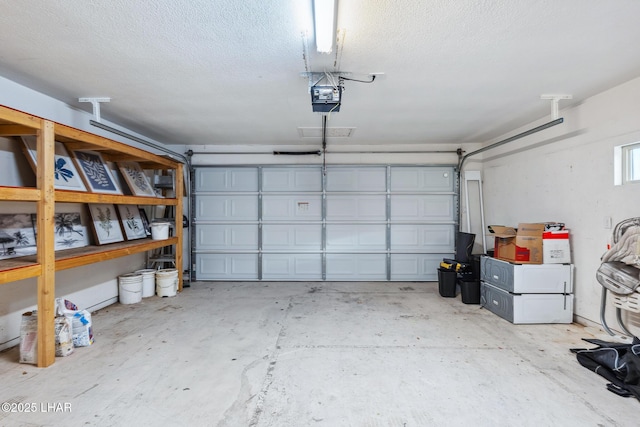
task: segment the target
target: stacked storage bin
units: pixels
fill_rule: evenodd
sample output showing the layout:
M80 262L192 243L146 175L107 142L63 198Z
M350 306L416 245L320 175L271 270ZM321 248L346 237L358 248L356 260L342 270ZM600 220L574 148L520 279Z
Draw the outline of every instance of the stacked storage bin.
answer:
M468 304L480 304L480 260L478 256L471 255L475 238L474 234L459 232L456 241L456 255L455 259L443 259L438 270L439 288L439 292L442 297L457 297L457 288L460 287L462 302Z

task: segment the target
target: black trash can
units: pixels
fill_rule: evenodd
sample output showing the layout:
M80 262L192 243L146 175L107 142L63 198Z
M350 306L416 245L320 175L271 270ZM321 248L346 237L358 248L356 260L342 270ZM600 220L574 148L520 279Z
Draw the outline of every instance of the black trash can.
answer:
M462 279L459 281L461 292L461 299L463 303L468 304L480 304L480 280L466 280Z
M438 274L439 292L442 297L457 297L457 272L454 270L449 270L442 268L438 268Z
M480 255L472 255L471 258L471 263L472 279L475 280L481 280L481 273L480 268L481 264Z

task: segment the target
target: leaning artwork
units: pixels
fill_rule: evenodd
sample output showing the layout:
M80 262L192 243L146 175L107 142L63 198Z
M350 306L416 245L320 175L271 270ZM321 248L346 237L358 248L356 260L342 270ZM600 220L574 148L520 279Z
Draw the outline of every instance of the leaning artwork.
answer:
M56 141L54 151L54 188L61 190L87 191L86 187L65 147L63 143ZM22 139L27 157L32 168L37 174L37 140L35 136L23 136Z
M140 209L135 205L118 205L118 209L127 240L133 240L147 237L144 224L140 214Z
M36 254L36 239L33 220L31 214L0 214L0 259L12 258Z
M93 224L93 228L95 235L97 244L99 245L124 241L124 238L118 217L113 204L89 204L89 209Z
M144 196L155 197L156 195L150 183L148 178L140 166L137 162L118 162L118 166L132 193L137 196Z
M54 217L55 237L55 250L68 249L87 246L89 242L88 238L87 227L82 224L80 212L71 212L69 213L56 213Z
M90 191L98 193L117 194L122 194L108 166L99 152L80 150L72 150L73 156Z
M56 213L54 216L54 247L55 251L75 248L84 247L89 245L89 240L87 227L82 224L81 215L79 212L68 212L66 213ZM37 218L36 214L32 214L32 220L34 225L34 229L37 239Z

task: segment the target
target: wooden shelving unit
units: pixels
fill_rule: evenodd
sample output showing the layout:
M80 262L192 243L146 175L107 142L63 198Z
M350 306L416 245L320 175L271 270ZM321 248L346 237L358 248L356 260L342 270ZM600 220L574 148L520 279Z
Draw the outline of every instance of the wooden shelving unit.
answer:
M36 255L0 260L0 284L31 278L37 278L38 334L38 367L47 367L55 362L54 318L55 314L55 272L96 263L168 246L175 246L175 262L178 273L178 291L182 290L183 283L182 254L182 221L178 220L175 225L175 236L164 240L141 239L111 244L55 251L54 234L54 217L56 203L97 203L174 206L176 218L182 218L183 206L183 164L172 159L161 156L106 138L5 107L0 106L0 136L12 136L35 135L37 139L37 167L36 188L20 187L0 187L0 202L35 202L36 206L38 234ZM54 141L63 142L68 149L98 150L106 161L134 161L139 163L143 169L160 170L173 170L175 177L175 198L142 197L59 190L54 188Z

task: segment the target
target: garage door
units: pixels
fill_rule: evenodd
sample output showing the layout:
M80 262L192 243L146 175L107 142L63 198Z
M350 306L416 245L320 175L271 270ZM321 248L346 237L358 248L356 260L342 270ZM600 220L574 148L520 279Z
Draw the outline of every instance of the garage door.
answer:
M450 257L454 254L457 211L457 182L454 168L447 166L327 166L325 174L321 166L205 167L195 167L194 192L194 280L281 280L426 281L437 280L437 268L443 257Z

